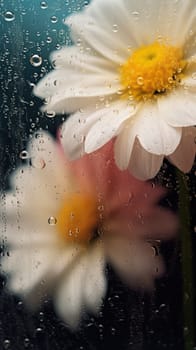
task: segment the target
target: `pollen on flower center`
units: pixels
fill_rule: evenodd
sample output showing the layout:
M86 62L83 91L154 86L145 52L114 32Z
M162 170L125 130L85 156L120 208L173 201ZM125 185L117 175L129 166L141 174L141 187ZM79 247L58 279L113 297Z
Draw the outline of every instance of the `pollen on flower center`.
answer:
M182 49L161 43L156 42L150 45L143 46L135 50L125 63L120 67L120 80L128 95L138 100L151 98L172 89L174 87L180 82L186 63L183 59Z
M57 214L56 219L56 224L57 230L63 238L67 241L80 243L84 243L89 241L93 236L93 232L98 220L96 201L92 196L82 193L73 193L65 199L64 203L60 208Z

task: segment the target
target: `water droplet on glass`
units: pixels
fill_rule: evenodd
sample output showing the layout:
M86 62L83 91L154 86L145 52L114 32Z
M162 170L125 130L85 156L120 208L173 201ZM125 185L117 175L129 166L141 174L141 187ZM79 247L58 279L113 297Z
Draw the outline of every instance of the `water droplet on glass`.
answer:
M31 159L31 164L34 168L39 169L44 169L46 165L46 164L44 160L45 159L39 158L33 158L35 159Z
M144 81L143 76L142 78L141 76L137 78L137 84L139 85L143 85Z
M118 25L117 24L113 24L112 32L113 31L114 32L118 32Z
M134 12L133 10L132 15L134 18L135 19L137 20L139 17L139 12L135 11Z
M17 305L17 309L20 310L22 310L23 304L22 300L21 302L20 300Z
M51 18L50 18L52 23L57 23L58 19L57 17L53 15Z
M111 327L111 334L114 335L116 334L116 329L113 327Z
M47 37L46 42L47 44L48 42L48 44L52 42L52 38L51 37Z
M24 347L27 348L29 347L30 343L30 342L29 338L25 338L24 341Z
M104 210L104 206L103 205L99 205L98 208L99 211L103 211Z
M48 118L52 118L56 116L54 115L57 114L53 111L48 111L47 110L46 115Z
M56 225L57 221L56 217L52 216L51 215L48 219L48 223L52 226Z
M10 11L6 11L4 14L4 19L8 22L10 22L14 20L15 18L15 14L14 13Z
M72 236L73 234L72 230L70 229L68 232L69 236Z
M28 159L29 157L29 155L27 151L26 150L22 150L19 155L20 158L24 160L24 159Z
M45 73L46 72L46 68L44 67L42 67L41 70L42 73Z
M170 77L168 79L168 83L171 84L172 84L174 80L172 79L174 78Z
M80 228L78 227L76 227L75 231L76 233L76 237L80 232Z
M76 42L76 45L79 46L81 45L82 41L79 37Z
M154 245L150 248L152 249L153 256L158 256L159 254L159 249L158 245Z
M30 59L30 63L35 67L37 67L41 65L42 63L42 57L36 54L35 54L31 56Z
M196 80L196 73L195 71L192 75L192 79Z
M10 348L10 344L11 344L10 340L6 339L5 341L4 339L3 345L4 349L9 349Z
M46 1L42 1L40 4L41 9L45 9L48 8L48 5Z
M44 330L40 327L39 326L36 330L37 335L38 334L41 334L43 331Z

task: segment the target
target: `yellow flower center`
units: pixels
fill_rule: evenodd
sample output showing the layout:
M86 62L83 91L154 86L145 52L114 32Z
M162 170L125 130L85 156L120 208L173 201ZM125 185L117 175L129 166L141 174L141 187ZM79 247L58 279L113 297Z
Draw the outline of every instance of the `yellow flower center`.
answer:
M59 210L56 217L56 224L57 230L63 238L67 241L78 243L84 243L89 241L93 236L94 230L96 227L98 219L96 200L90 195L82 193L74 193L65 199L63 204Z
M172 89L181 81L183 71L186 65L181 49L162 43L156 42L150 45L143 46L135 50L125 63L120 67L120 80L126 91L126 95L138 100L151 98L157 96L157 94L163 93Z

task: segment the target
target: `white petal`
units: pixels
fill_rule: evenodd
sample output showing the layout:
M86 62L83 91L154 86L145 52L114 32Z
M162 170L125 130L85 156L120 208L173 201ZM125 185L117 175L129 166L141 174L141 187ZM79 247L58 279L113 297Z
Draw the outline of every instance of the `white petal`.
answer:
M87 308L93 312L97 312L100 306L106 290L106 283L104 273L104 262L103 249L102 245L98 244L88 250L79 256L79 257L71 267L69 271L65 271L61 278L56 294L56 298L55 303L57 311L67 324L74 328L76 328L82 316L82 312Z
M121 130L115 142L115 161L118 167L122 170L124 170L128 168L128 166L130 159L133 147L135 140L135 134L131 131L134 127L134 118L132 121L128 121L123 124L121 128Z
M196 151L196 142L195 144L196 136L196 128L194 127L190 127L188 128L183 128L182 137L181 141L175 152L168 157L169 160L182 171L185 172L189 172L191 169L193 165L195 157Z
M138 140L136 139L130 159L128 166L128 168L132 175L139 179L144 181L155 177L159 171L162 165L164 156L162 155L158 155L147 152L140 144Z
M196 98L195 94L189 91L182 88L178 88L175 92L172 92L164 97L158 99L159 114L163 120L171 126L176 127L180 127L196 125Z
M83 297L85 285L84 284L88 263L87 254L84 254L80 259L76 261L75 265L73 265L71 269L63 275L58 288L56 292L55 305L57 312L68 325L73 328L77 327L81 317L84 300Z
M136 112L135 108L133 106L129 106L125 101L120 101L112 103L107 107L100 113L100 118L90 130L86 136L85 145L85 152L90 153L96 150L105 144L110 140L117 134L120 127L123 122L128 119L132 117Z
M46 224L44 225L41 223L35 221L37 220L32 220L32 216L24 214L25 217L23 217L19 220L18 211L15 216L10 216L6 214L2 214L7 218L3 221L0 217L1 229L1 233L7 245L12 248L20 248L24 247L26 249L30 248L32 245L36 248L37 247L46 247L50 245L54 245L59 244L59 235L56 231L55 226L51 225L47 222L48 220L46 216Z
M174 1L166 0L168 1L163 1L163 5L165 5L165 12L162 8L164 15L162 17L166 24L168 28L167 37L173 39L173 43L177 46L183 46L184 51L189 57L191 53L190 48L190 43L193 47L193 38L195 35L195 29L196 11L195 4L193 0L187 0L186 2L182 0L178 1ZM167 21L164 19L167 18Z
M144 7L144 2L140 0L124 0L120 1L116 0L108 0L107 2L103 0L96 0L91 3L85 12L72 16L65 21L71 28L74 41L80 40L81 47L90 46L106 57L115 62L122 62L129 54L128 48L135 46L145 45L154 41L160 36L167 39L169 38L177 45L181 45L184 41L184 37L188 30L182 31L182 25L185 15L195 8L190 0L188 5L182 5L181 1L175 2L168 0L159 0L155 2L152 0L147 0ZM179 30L182 33L183 41L179 35Z
M169 40L169 42L177 46L183 45L188 32L190 31L192 27L191 22L190 17L194 17L195 13L195 5L193 1L189 0L185 2L182 0L178 1L162 0L149 0L145 1L145 6L143 0L124 0L127 11L132 14L132 18L130 26L140 39L140 45L149 44L158 39L163 38L163 40ZM133 21L133 17L135 17L135 21Z
M61 141L66 153L68 154L71 159L75 159L81 157L84 153L84 142L87 135L92 126L99 120L100 116L103 112L104 108L101 107L96 109L94 105L87 108L80 110L70 117L63 123L60 134L61 134Z
M46 169L35 169L32 167L28 166L23 168L18 169L12 177L13 188L16 188L15 194L18 200L18 205L14 208L16 208L16 214L21 216L21 219L23 219L23 215L28 215L28 219L31 221L36 220L41 229L43 221L47 224L48 218L51 216L55 216L58 209L59 205L65 196L66 190L68 191L69 188L66 174L61 173L57 179L51 177L57 171L53 171L48 175ZM67 190L66 187L66 182L67 184Z
M66 69L56 69L51 72L44 77L37 85L34 90L34 94L39 97L47 99L47 104L44 105L42 109L44 111L53 111L57 113L68 113L77 109L73 105L71 111L70 99L74 103L75 99L80 109L85 103L89 102L88 99L93 99L96 97L98 101L100 97L104 95L110 95L117 92L120 88L120 85L118 81L118 72L116 71L111 72L103 69L101 73L94 73L90 72L86 73L73 70L69 67Z
M3 272L8 274L8 279L7 286L9 290L23 296L28 308L33 309L37 307L45 294L50 294L55 290L62 273L69 271L73 263L81 253L80 247L68 245L69 246L54 246L52 245L49 247L40 246L39 248L33 246L23 249L10 250L10 257L4 257L2 261Z
M99 242L91 249L89 249L88 264L84 284L85 285L84 292L84 302L88 309L92 312L97 313L103 301L103 297L105 296L106 290L106 281L104 269L105 267L104 251L101 242Z
M67 97L59 100L59 96L58 95L54 95L49 98L47 105L42 106L41 109L42 112L46 113L46 117L47 116L51 114L54 116L57 114L70 114L87 107L90 105L94 104L95 107L100 101L100 96L96 96L90 97L91 96L75 97ZM105 98L111 98L109 97L111 96L107 97Z
M16 206L17 212L20 212L21 216L25 213L27 213L39 223L44 219L46 223L49 217L55 215L59 205L64 198L67 191L69 191L71 186L73 186L73 175L70 175L67 165L59 149L59 146L50 141L47 142L45 138L43 137L36 139L36 136L30 144L28 151L30 156L32 155L31 159L32 165L20 167L11 177L11 184L18 202Z
M56 220L55 216L57 208L50 205L51 197L49 200L49 205L42 199L37 199L34 203L33 196L27 195L27 199L26 201L21 197L20 192L15 194L7 194L4 200L0 204L0 217L1 235L9 246L13 248L22 247L28 249L33 245L35 247L46 247L52 244L52 245L61 244L61 239L59 239L59 235L56 230L56 226L54 222ZM54 199L52 201L53 206L57 204Z
M184 90L188 91L187 90L191 92L195 92L196 90L196 55L194 55L188 60L185 72L185 74L182 80L182 85L184 89ZM196 53L196 48L195 51Z
M56 69L51 72L45 76L35 88L34 93L37 96L45 98L53 96L60 101L66 98L73 97L84 97L88 96L91 97L96 96L109 95L114 92L118 91L120 86L117 80L118 76L116 72L111 72L107 70L102 70L101 74L97 73L80 73L69 68L68 70L62 69Z
M28 146L29 157L33 158L36 156L44 157L44 159L48 164L49 167L54 155L57 151L57 146L55 141L50 134L45 131L39 131L41 132L36 132L30 140Z
M73 77L77 80L76 74L95 74L99 73L103 75L105 74L110 76L114 75L114 81L116 76L115 72L118 68L114 63L106 59L101 55L97 52L91 48L85 50L81 50L79 46L73 46L69 47L65 46L60 50L54 51L50 58L52 62L55 69L65 69L65 73L71 71L74 73Z
M161 108L158 108L156 103L146 103L139 111L138 109L137 118L135 121L133 131L130 131L137 136L142 146L147 152L152 153L158 155L168 155L174 152L178 145L180 141L181 137L181 129L172 127L169 125L161 118L159 113L162 113Z
M196 46L195 40L194 40L196 33L196 10L194 1L190 0L189 0L185 2L182 1L181 8L181 12L179 17L178 15L178 24L176 28L176 35L178 38L178 40L181 36L181 40L184 45L183 44L183 48L185 55L185 59L189 58L193 55L195 54Z
M146 180L154 177L158 172L162 164L164 155L157 155L149 152L144 149L139 142L137 137L139 133L138 128L136 117L132 120L127 122L123 124L122 130L118 136L115 145L115 160L118 167L122 170L129 169L132 175L141 180ZM154 137L154 135L151 136Z
M102 55L114 62L121 63L127 58L129 53L128 50L133 40L133 35L129 25L130 19L122 1L121 2L114 0L113 2L109 1L105 2L102 0L94 1L84 13L71 16L70 18L66 19L65 23L71 27L71 33L75 42L80 40L82 47L89 46L96 50Z
M15 293L21 294L25 296L39 283L46 278L50 270L50 266L55 263L58 256L58 250L51 246L50 248L41 246L40 248L29 247L28 249L17 249L11 250L9 256L3 258L1 263L2 265L2 271L6 274L8 274L8 281L7 285L9 289Z
M53 198L52 193L58 199L58 193L62 193L63 197L66 190L68 191L70 183L70 178L73 177L70 171L66 160L63 155L58 143L51 138L45 131L40 133L36 133L29 144L29 153L31 157L31 162L33 170L31 170L33 178L37 178L38 181L42 183L42 187L45 187L44 190L46 193L46 188L50 193L51 198ZM40 169L38 161L40 157L44 162L43 168Z
M133 240L123 239L119 237L109 237L106 247L106 253L110 261L122 279L132 287L135 288L150 289L154 287L154 278L161 276L164 270L162 261L161 257L154 255L152 247L148 243L138 240Z

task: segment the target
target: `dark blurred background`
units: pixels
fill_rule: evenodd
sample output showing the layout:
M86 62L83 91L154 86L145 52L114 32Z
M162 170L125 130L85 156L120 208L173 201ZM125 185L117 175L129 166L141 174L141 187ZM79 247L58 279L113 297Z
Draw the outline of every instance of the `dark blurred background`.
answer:
M104 350L109 349L118 350L183 349L183 313L182 290L181 257L179 240L161 244L160 251L164 256L167 267L167 272L163 278L157 281L155 291L151 294L132 291L120 282L112 269L108 265L107 274L109 282L108 292L102 309L97 317L87 316L76 333L72 333L55 314L51 300L47 300L37 312L33 314L29 313L22 301L6 291L6 279L2 276L0 280L1 284L0 317L0 349L21 350L25 349L42 350L55 350L59 349L74 350ZM67 15L74 11L79 11L82 7L87 5L87 1L61 0L36 1L24 0L0 0L0 84L1 88L0 101L0 182L1 192L9 188L9 176L18 165L26 161L23 156L29 137L37 130L41 129L48 130L55 137L57 128L67 116L57 116L53 118L49 118L40 112L41 101L33 96L32 91L33 87L45 73L51 69L49 58L50 52L70 42L68 31L62 21ZM163 183L169 190L168 197L161 203L172 210L178 211L178 188L176 180L175 169L165 161L157 180ZM191 231L194 252L196 247L195 230L195 176L194 169L188 177L190 194L190 208L192 214ZM191 288L195 291L195 277ZM195 255L193 255L193 264L195 267ZM5 253L1 246L1 254Z

